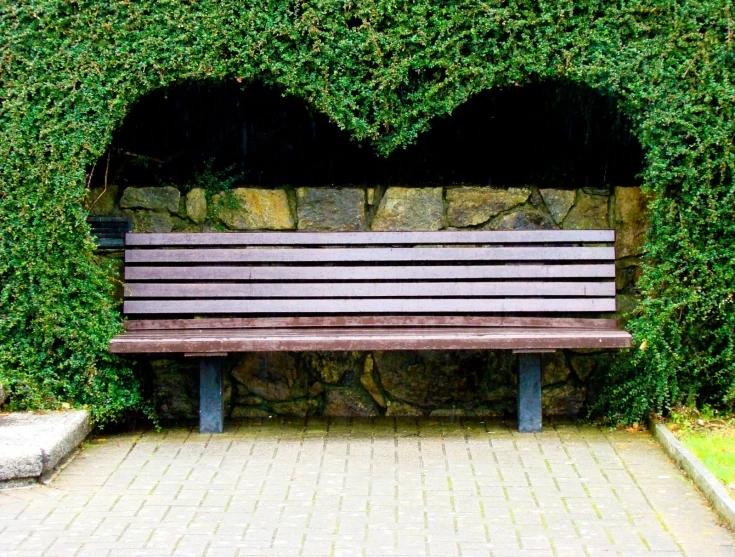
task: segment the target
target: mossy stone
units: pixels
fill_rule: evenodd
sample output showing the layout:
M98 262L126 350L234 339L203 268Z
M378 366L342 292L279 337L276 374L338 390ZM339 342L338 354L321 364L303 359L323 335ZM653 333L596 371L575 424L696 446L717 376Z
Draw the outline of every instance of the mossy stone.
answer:
M371 225L371 229L377 231L385 231L438 230L444 227L443 188L439 187L418 188L404 187L391 187L386 190L379 204Z
M544 188L538 190L553 219L557 224L561 224L573 205L576 195L576 190Z
M379 351L373 353L380 383L390 399L397 399L421 406L431 406L440 405L452 401L470 401L476 396L479 376L487 366L487 353L483 351Z
M232 375L235 380L247 387L248 391L268 401L280 401L306 397L309 386L308 378L299 371L296 359L293 355L283 352L254 352L244 354L232 371Z
M186 211L189 219L197 224L201 224L206 220L208 215L207 212L208 211L207 202L205 191L203 188L194 188L186 195Z
M325 399L324 417L371 417L379 415L378 407L375 402L369 394L360 388L340 388L327 391Z
M275 402L272 405L273 410L276 414L284 416L296 416L303 417L316 415L319 411L319 400L309 398L289 401Z
M406 417L421 416L425 415L425 411L420 408L401 401L387 401L387 405L386 416L391 417Z
M150 361L153 390L153 402L159 416L165 420L195 419L198 415L198 367L196 362L171 359L158 359Z
M553 229L558 228L556 224L546 210L528 205L524 205L491 220L484 228L488 230L532 230Z
M456 227L474 226L485 222L501 213L526 202L530 197L532 190L526 187L510 188L498 188L487 186L462 186L448 188L446 193L447 205L447 221L449 226Z
M365 360L363 372L360 377L360 381L362 385L380 407L384 408L387 406L385 397L376 379L376 375L374 372L374 361L372 355L368 355Z
M133 211L125 210L124 214L133 216L133 232L140 233L167 233L173 231L174 223L171 216L168 212L146 210L137 210Z
M178 189L170 186L163 186L161 187L129 187L124 190L120 203L120 207L124 209L147 209L157 211L167 211L171 213L177 213L179 209L180 193Z
M298 230L330 231L356 231L365 230L367 226L365 210L365 192L360 188L349 187L341 188L313 187L303 187L297 189L298 216Z
M571 370L568 366L563 351L558 351L550 354L543 354L541 359L542 373L542 382L543 386L561 383L567 380L571 374Z
M322 383L329 385L335 385L340 383L342 379L349 380L353 377L358 376L362 371L362 354L358 352L338 352L324 351L322 352L307 352L302 354L302 365L306 373L312 376L319 377Z
M608 209L609 195L591 194L579 189L577 193L576 201L563 222L562 227L565 229L603 229L609 228Z
M467 414L465 410L460 408L438 408L440 409L435 409L430 412L430 417L450 418L454 418L465 417Z
M647 208L648 200L638 187L615 187L614 218L616 233L616 253L618 258L642 255L647 233L650 225Z
M110 184L106 187L93 188L87 191L85 201L85 205L88 209L90 215L97 216L104 216L113 215L117 209L116 205L118 193L118 186Z
M572 381L553 385L543 388L542 393L542 411L545 416L561 416L574 417L578 416L583 406L586 399L587 392L584 386L579 385Z
M295 223L286 193L283 189L236 188L228 192L217 194L212 198L218 220L228 228L234 230L286 230L295 228Z

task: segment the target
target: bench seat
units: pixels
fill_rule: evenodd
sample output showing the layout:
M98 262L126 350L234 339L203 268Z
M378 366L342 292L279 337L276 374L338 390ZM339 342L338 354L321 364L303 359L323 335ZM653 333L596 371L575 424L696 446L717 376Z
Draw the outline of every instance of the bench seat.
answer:
M120 354L141 353L226 353L258 351L332 351L406 350L508 349L519 351L596 348L625 348L630 346L630 336L627 332L613 329L493 327L414 327L398 328L352 327L338 328L204 329L134 330L113 339L110 346L112 352Z

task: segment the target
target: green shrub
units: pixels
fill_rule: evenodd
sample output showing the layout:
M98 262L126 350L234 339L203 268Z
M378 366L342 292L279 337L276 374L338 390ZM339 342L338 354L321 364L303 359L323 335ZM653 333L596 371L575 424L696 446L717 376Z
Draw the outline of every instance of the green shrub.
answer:
M564 80L595 87L617 98L619 109L633 120L634 131L646 153L643 187L655 196L649 249L642 286L646 299L631 326L638 348L611 371L599 409L614 419L633 419L691 396L715 404L730 404L735 376L733 291L735 282L734 98L733 17L730 2L710 0L632 0L628 2L427 1L314 2L146 1L128 3L40 0L33 2L6 2L0 8L0 378L9 385L15 407L51 407L64 400L90 405L99 421L108 421L141 404L140 391L128 366L107 354L107 339L120 328L120 318L110 300L106 268L96 260L81 205L88 171L104 151L131 105L147 92L187 80L261 80L299 96L361 140L369 140L384 154L414 141L435 116L445 115L480 90L548 79Z

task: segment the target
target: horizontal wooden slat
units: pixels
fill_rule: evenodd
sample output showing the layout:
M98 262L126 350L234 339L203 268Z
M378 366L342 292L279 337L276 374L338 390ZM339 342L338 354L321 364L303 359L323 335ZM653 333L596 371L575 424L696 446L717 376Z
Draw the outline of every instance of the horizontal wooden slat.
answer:
M387 315L358 315L354 316L311 316L287 317L212 318L129 320L123 324L127 330L225 329L254 328L268 329L273 328L367 327L399 328L404 327L496 327L604 329L617 329L617 321L613 319L541 317L492 316L410 315L393 316Z
M243 284L225 283L127 283L124 290L126 298L330 298L407 297L516 296L615 296L615 282L451 282L353 283L247 283Z
M615 298L553 298L457 299L429 299L381 298L379 299L334 299L322 300L304 299L282 300L166 300L124 301L124 312L128 314L212 314L323 313L468 313L495 312L598 312L615 311Z
M615 264L602 264L522 265L477 265L396 267L382 266L358 266L354 267L318 266L291 267L281 266L241 266L197 266L193 267L155 266L125 266L125 280L321 280L390 280L485 279L496 278L511 279L542 278L615 278Z
M151 250L133 249L126 251L126 263L206 263L219 262L223 263L242 262L358 262L386 261L407 262L432 261L548 261L615 260L614 247L509 247L475 248L471 247L454 249L417 247L415 248L375 248L271 249L162 249Z
M540 231L439 231L417 232L284 232L228 233L135 233L127 234L127 246L163 246L280 245L328 245L431 244L486 244L509 243L569 243L592 242L596 243L615 242L615 230L542 230Z
M338 329L306 329L296 330L222 329L202 332L187 330L157 331L131 331L113 338L110 344L110 350L115 353L210 353L256 351L361 350L506 349L522 350L539 349L588 348L625 348L631 346L631 337L627 332L614 330L499 328L495 329L448 328L410 329Z

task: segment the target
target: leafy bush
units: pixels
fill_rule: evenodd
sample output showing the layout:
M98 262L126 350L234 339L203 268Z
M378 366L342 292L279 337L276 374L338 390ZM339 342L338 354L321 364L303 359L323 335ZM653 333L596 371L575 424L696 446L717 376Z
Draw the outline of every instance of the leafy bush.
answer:
M142 401L130 369L107 353L107 340L120 328L120 318L110 300L106 269L96 260L82 208L87 170L102 153L131 105L149 91L187 80L262 80L303 98L359 140L370 140L382 154L413 142L435 116L445 115L480 90L548 79L566 80L597 88L616 97L621 111L631 117L646 155L643 187L655 196L648 256L642 286L646 299L631 326L638 348L612 370L599 409L614 419L634 419L692 396L718 405L731 403L735 373L734 335L735 233L733 39L731 3L717 0L652 0L571 2L392 0L358 3L317 0L313 2L145 1L130 3L40 0L32 3L6 2L0 8L0 284L0 380L9 384L15 407L52 406L63 400L90 405L99 421L111 420Z

